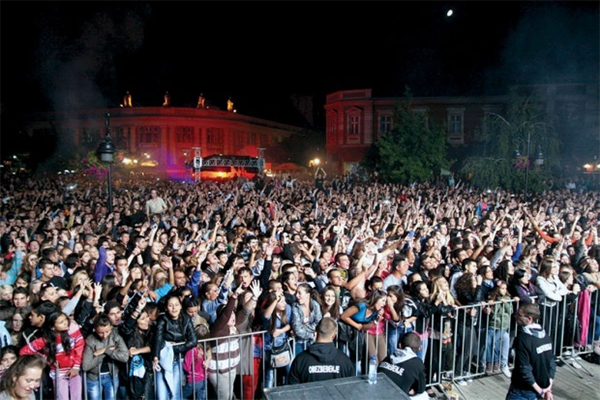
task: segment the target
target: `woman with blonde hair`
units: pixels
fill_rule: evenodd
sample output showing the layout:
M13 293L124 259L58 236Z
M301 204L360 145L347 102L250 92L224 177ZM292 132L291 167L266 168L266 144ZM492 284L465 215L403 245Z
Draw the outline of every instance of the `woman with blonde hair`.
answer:
M563 301L564 297L571 292L559 278L559 264L553 256L547 256L540 262L539 272L535 284L544 298L539 304L541 313L540 322L546 331L548 335L554 338L554 347L555 355L560 356L562 351L561 346L557 339L560 335L557 333L562 332Z
M456 302L450 291L450 287L446 278L442 276L436 276L431 281L430 308L430 316L432 320L431 327L431 351L428 352L429 358L429 363L426 363L426 368L429 372L428 377L428 382L433 382L440 379L439 373L451 371L452 367L450 352L452 348L452 342L454 334L453 330L456 314Z
M80 286L82 280L88 281L91 278L85 270L80 270L75 273L75 274L71 276L71 284L70 291L71 293L75 293L78 286Z

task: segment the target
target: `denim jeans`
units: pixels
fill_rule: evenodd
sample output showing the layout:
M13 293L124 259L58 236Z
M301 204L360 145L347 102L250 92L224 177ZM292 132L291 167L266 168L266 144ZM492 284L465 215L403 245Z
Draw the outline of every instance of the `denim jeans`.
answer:
M423 340L421 340L420 344L422 349L417 352L417 357L419 358L425 363L428 347L429 338Z
M271 351L266 349L264 353L265 373L265 388L271 388L276 386L275 375L275 371L277 374L277 381L281 382L286 385L287 379L291 367L291 363L284 367L278 368L273 368L270 364ZM283 374L283 380L281 377Z
M488 330L487 345L487 349L486 362L490 363L500 361L500 365L504 366L508 364L508 358L510 347L510 340L508 330L497 330L490 328ZM493 358L491 357L493 352Z
M177 361L173 365L171 386L168 386L165 377L165 372L163 368L159 371L155 371L156 387L156 392L158 400L178 400L182 398L181 393L181 374L180 365ZM171 392L170 388L171 387L172 391Z
M112 377L111 374L102 374L97 381L89 379L86 380L87 388L88 400L115 400L116 396L116 391L119 384L119 380L118 376Z
M599 341L600 339L600 316L596 315L591 317L589 326L588 335L588 343L591 344L593 339L593 341Z
M411 327L406 328L401 324L394 328L390 326L388 330L387 352L388 356L394 353L395 349L398 348L398 344L402 339L404 335L412 331Z
M297 356L308 348L310 344L309 342L305 341L296 340L295 345L295 352L294 357L296 357Z
M203 381L199 381L192 383L188 383L184 386L183 391L183 398L186 399L191 398L195 400L206 400L206 380ZM195 393L195 397L190 397Z
M506 397L506 400L534 400L542 398L538 396L536 392L528 390L524 390L515 388L511 386L508 393Z

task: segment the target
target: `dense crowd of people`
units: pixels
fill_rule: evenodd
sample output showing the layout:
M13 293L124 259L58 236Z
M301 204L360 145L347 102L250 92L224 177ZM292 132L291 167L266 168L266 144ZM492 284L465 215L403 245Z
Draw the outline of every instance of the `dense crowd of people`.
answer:
M556 188L530 197L501 190L479 191L462 184L441 182L406 186L357 181L343 175L328 179L321 172L314 181L260 176L251 181L186 183L163 181L115 181L112 203L107 202L106 183L72 176L43 177L3 182L0 207L0 341L0 373L15 377L13 369L26 361L39 367L39 355L46 361L41 379L44 398L80 399L85 391L88 399L183 398L259 398L264 388L299 382L310 371L294 371L297 364L273 365L270 359L293 338L293 358L302 355L302 365L313 365L309 354L340 352L349 357L342 370L366 374L366 360L375 355L381 369L393 370L396 363L419 358L425 367L413 384L403 385L411 395L423 394L428 383L455 374L458 384L467 384L473 359L488 374L500 371L510 378L509 354L518 303L537 303L543 315L561 315L544 318L546 332L568 332L552 343L556 358L566 349L582 348L600 354L600 319L598 301L600 246L598 239L600 194ZM454 345L461 351L455 361L450 353Z

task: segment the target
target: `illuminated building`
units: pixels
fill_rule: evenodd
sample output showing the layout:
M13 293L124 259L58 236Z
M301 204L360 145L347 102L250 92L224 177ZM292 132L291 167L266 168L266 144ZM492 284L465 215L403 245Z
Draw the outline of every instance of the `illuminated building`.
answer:
M379 133L391 130L393 125L393 114L397 103L406 99L398 97L373 97L371 89L358 89L334 92L326 96L325 108L326 114L326 142L327 162L332 173L340 174L355 172L368 149L378 138ZM579 165L576 157L581 157L595 155L600 145L598 108L599 109L598 84L549 84L512 86L510 91L523 96L532 96L542 110L555 119L555 127L564 144L563 154L573 155L571 159L565 159L566 164ZM426 116L426 120L445 124L447 131L447 141L456 158L461 158L460 150L474 139L477 130L485 131L486 114L503 112L509 100L509 96L496 96L412 97L411 104L413 110Z
M104 136L104 115L110 112L111 136L123 163L133 168L142 168L158 177L173 179L182 179L189 178L189 168L185 168L193 161L195 148L200 148L202 158L219 154L228 155L258 157L259 148L265 148L265 158L269 164L287 161L281 144L292 135L300 133L303 128L213 108L170 107L128 107L36 114L29 119L23 132L33 137L41 135L56 135L59 140L59 146L66 144L80 158L95 148Z

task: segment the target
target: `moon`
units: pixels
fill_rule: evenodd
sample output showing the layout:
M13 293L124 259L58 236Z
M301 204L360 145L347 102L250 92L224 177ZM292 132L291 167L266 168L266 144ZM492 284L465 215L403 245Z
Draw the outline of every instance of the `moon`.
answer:
M453 10L451 9L449 9L447 13L447 17L449 17L453 15Z

